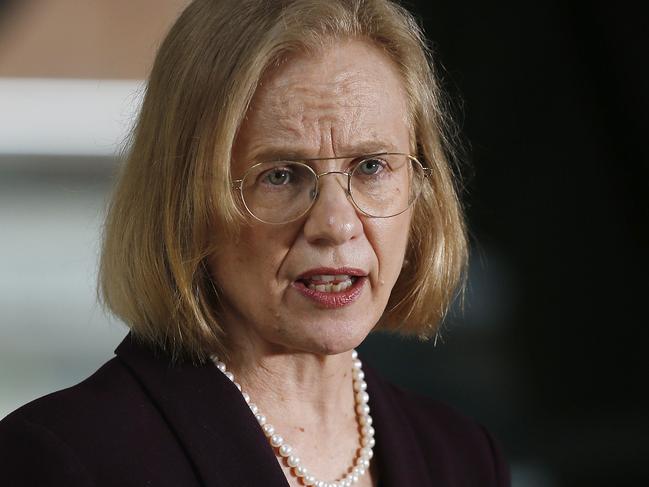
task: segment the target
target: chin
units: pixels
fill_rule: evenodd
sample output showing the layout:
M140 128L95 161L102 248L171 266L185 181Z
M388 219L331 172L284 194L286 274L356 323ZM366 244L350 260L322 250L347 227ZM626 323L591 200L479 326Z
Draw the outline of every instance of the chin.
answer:
M347 352L359 346L374 327L369 325L364 326L352 325L348 325L337 323L331 326L325 326L321 323L314 325L314 333L310 333L306 336L302 347L305 351L309 351L323 355L335 355Z

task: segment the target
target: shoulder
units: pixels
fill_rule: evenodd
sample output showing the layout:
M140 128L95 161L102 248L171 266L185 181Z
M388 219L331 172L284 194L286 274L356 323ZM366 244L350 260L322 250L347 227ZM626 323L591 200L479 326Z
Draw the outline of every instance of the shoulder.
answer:
M7 416L0 423L0 478L13 486L44 485L92 486L99 485L142 485L151 480L150 473L142 472L137 463L151 455L179 453L167 450L173 448L175 442L167 441L171 434L161 416L131 373L119 360L114 358L105 364L91 376L75 386L53 393L28 403ZM133 477L133 484L122 481L127 470ZM150 448L157 440L166 447ZM148 477L139 478L140 472Z
M132 404L142 398L142 393L130 374L116 359L112 359L88 378L76 385L41 397L19 408L0 422L0 434L19 423L41 425L55 433L64 433L68 438L80 433L98 429L110 427L111 421L125 409L132 410Z
M374 370L369 369L368 374L375 388L380 390L381 400L387 403L391 414L399 417L393 419L408 428L420 452L427 456L426 461L434 476L441 474L444 478L464 480L452 485L492 485L500 487L510 486L509 470L499 446L487 429L479 423L446 404L422 395L411 392L382 378Z
M90 475L86 469L80 453L89 449L89 440L115 401L106 401L104 396L108 390L115 390L108 383L123 381L124 387L128 387L128 381L117 363L113 360L107 363L93 375L76 386L56 392L35 400L21 407L0 421L0 462L4 478L11 485L49 485L64 484L78 486L93 485Z
M474 420L443 402L418 394L386 381L386 385L394 399L405 413L409 421L422 441L426 441L432 435L444 438L446 446L464 449L469 445L479 447L490 446L485 443L487 439L485 428Z
M466 452L468 448L479 453L492 454L497 447L491 435L484 426L450 406L444 403L422 395L416 394L392 384L388 384L409 419L421 441L429 441L432 435L443 439L448 448L457 451Z

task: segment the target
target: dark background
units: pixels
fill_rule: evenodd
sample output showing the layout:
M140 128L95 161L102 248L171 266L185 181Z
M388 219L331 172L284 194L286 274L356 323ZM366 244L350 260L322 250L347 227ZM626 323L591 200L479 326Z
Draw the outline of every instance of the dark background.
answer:
M593 3L583 6L557 1L511 3L442 1L405 3L419 16L433 45L447 89L456 102L459 121L468 145L465 200L472 237L472 253L468 297L464 313L455 313L446 321L443 344L400 342L384 337L372 337L363 348L369 360L399 383L449 403L487 425L499 439L512 465L519 484L563 487L630 486L649 485L649 442L646 360L649 200L649 162L646 135L649 124L648 17L637 8L619 2Z

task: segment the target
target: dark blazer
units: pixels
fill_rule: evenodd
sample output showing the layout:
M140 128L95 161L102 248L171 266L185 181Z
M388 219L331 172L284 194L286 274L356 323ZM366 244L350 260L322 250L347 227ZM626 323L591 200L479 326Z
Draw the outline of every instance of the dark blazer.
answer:
M32 486L99 487L194 487L288 487L286 481L273 452L250 410L233 384L212 365L194 366L188 363L171 366L168 358L139 344L128 335L116 350L116 356L80 384L36 400L18 409L0 422L0 485L10 487ZM378 462L381 487L481 487L510 485L507 469L491 437L481 426L436 402L407 393L382 379L369 367L364 365L376 435L375 458Z

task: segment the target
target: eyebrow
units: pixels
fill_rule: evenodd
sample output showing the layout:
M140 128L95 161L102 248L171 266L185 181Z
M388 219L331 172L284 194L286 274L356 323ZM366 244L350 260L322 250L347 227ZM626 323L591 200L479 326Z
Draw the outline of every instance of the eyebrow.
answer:
M250 162L265 162L283 160L298 161L322 158L313 155L313 152L307 149L283 147L267 147L257 152L254 152ZM368 141L363 141L346 146L340 147L339 154L335 158L357 157L362 155L383 153L390 152L400 152L394 144L376 140L370 140Z

